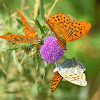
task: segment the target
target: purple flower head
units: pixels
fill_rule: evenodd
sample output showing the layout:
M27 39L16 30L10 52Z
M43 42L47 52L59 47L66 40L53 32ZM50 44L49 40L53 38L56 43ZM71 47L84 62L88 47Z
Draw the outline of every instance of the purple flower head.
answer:
M55 63L55 62L63 56L64 52L64 51L60 46L58 43L56 38L52 36L53 37L47 37L47 39L45 39L44 43L45 44L41 46L40 53L42 55L42 59L43 57L46 61L47 62Z

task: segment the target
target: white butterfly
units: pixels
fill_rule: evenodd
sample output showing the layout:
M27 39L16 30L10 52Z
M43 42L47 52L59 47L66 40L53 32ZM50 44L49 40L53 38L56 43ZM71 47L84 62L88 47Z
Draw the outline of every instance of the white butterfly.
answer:
M53 72L57 72L58 70L58 72L63 78L63 79L68 81L77 85L84 86L88 85L87 84L86 77L84 73L83 73L86 69L83 63L79 61L74 58L70 59L68 59L61 64L58 65L53 71Z

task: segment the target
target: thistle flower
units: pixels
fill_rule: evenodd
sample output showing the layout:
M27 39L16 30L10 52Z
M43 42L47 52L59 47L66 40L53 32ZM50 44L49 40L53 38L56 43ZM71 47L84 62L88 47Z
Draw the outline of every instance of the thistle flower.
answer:
M42 55L42 59L43 57L46 61L47 62L55 63L55 62L63 56L64 52L64 51L60 46L58 43L56 38L52 36L53 37L47 37L47 39L45 39L44 43L45 44L41 46L40 53Z

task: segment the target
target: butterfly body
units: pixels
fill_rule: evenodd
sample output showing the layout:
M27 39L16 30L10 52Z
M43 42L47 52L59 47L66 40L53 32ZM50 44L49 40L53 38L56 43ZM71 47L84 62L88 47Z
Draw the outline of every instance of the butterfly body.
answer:
M65 41L71 41L76 40L83 36L90 30L91 26L91 25L90 23L81 21L73 20L70 19L69 16L66 15L61 13L56 13L56 17L55 15L50 16L47 20L46 18L46 22L51 30L52 31L53 31L57 39L60 46L61 46L64 50L66 45ZM63 41L59 38L62 37L63 37Z

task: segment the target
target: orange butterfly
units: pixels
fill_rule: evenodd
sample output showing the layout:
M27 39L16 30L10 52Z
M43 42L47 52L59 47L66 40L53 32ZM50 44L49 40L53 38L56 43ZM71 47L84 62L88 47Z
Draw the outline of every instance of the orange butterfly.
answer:
M38 43L39 39L39 38L30 25L26 19L17 7L17 10L23 23L25 35L11 35L13 34L4 35L0 36L0 38L2 38L13 42L14 43L30 43L34 44Z
M63 49L65 49L66 45L66 41L72 41L78 39L83 36L90 30L91 26L91 24L86 22L81 21L73 20L70 19L69 16L66 15L61 13L56 13L56 17L55 15L50 16L49 19L46 19L46 22L51 30L53 31L56 37L59 44L62 48Z

